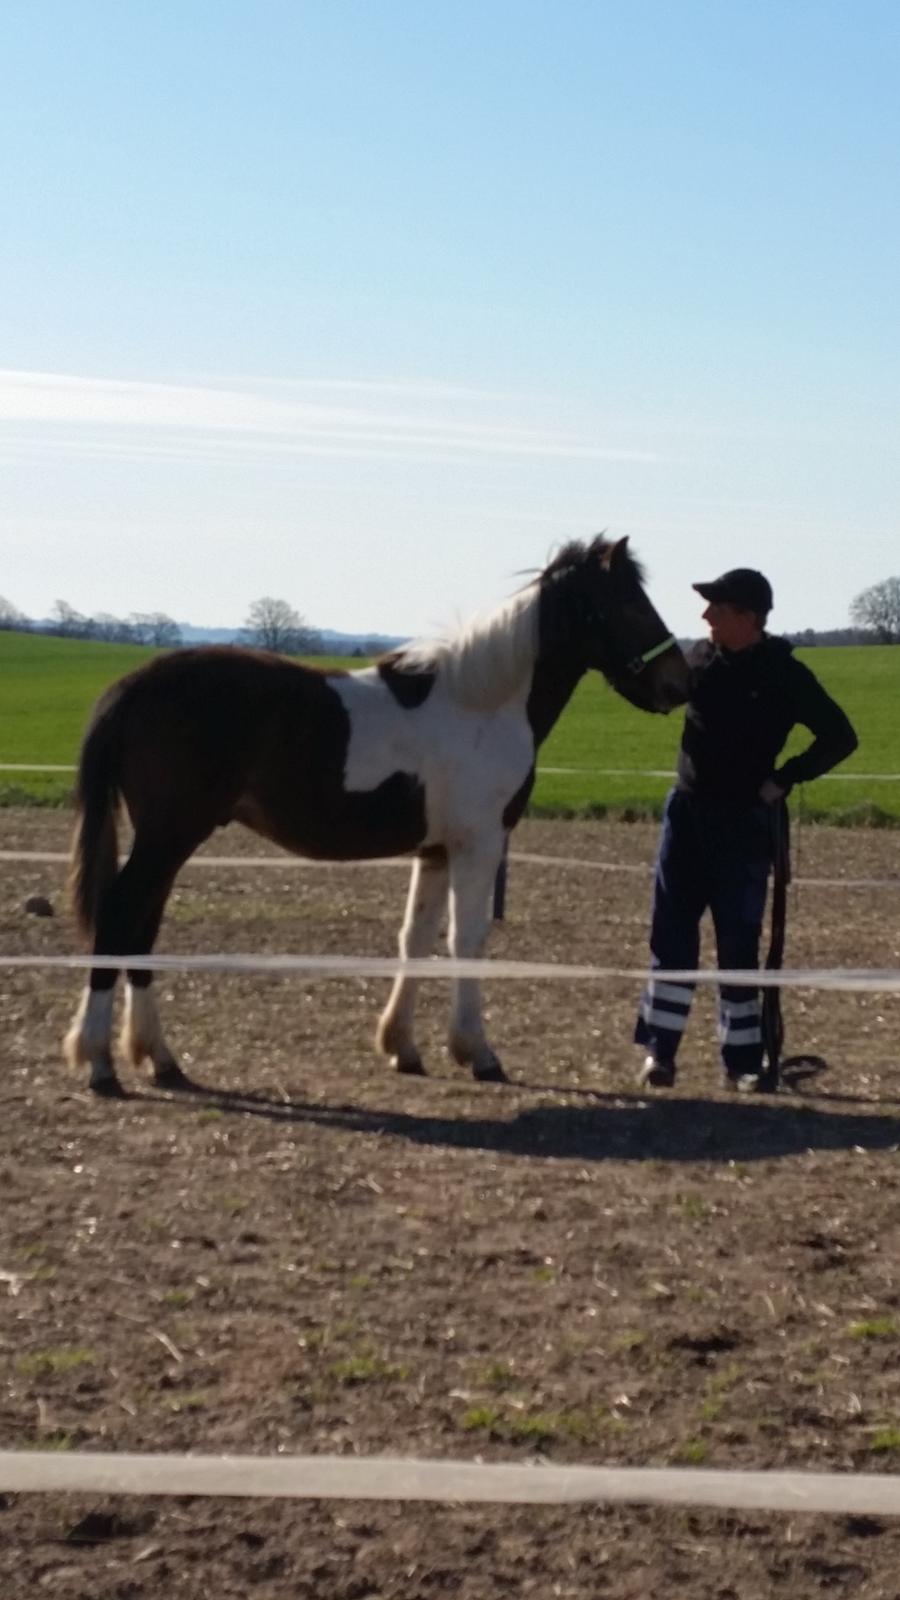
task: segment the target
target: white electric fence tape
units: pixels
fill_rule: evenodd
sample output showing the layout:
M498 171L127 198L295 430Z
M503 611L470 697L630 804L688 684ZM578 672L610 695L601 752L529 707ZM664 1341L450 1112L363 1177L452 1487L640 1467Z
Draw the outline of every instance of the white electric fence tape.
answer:
M70 1455L37 1451L0 1451L0 1492L39 1491L150 1495L526 1504L616 1502L694 1505L745 1510L880 1515L900 1514L900 1478L886 1475L806 1472L499 1464L450 1461L421 1461L392 1457L143 1455L87 1452Z
M536 770L538 776L543 774L603 777L626 777L664 779L670 781L675 777L674 769L600 769L591 767L549 766L540 765ZM828 781L855 782L889 782L900 781L900 773L886 773L832 772L826 775ZM68 764L10 763L0 762L0 771L23 772L77 772L77 766Z
M232 857L196 854L183 865L182 871L192 868L334 869L364 867L411 867L412 856L369 858L346 861L319 860L291 855L241 856ZM575 857L549 856L526 852L509 852L509 862L520 862L557 869L562 868L617 873L651 875L653 867L640 864L608 862ZM791 881L795 887L816 888L869 889L900 888L900 875L888 875L876 879L818 878L795 877ZM62 852L15 850L0 850L0 861L66 864L69 860L68 853Z
M196 866L224 868L314 868L331 869L342 867L403 867L409 870L413 858L409 856L362 858L340 861L296 856L285 853L280 855L246 856L227 857L197 853L182 865L181 872ZM0 850L0 861L13 861L68 864L70 857L68 852L52 851Z
M569 775L578 776L651 778L673 780L676 775L673 769L599 769L588 767L559 767L542 765L536 769L538 774ZM855 782L889 782L900 781L900 773L830 772L822 776L826 781Z
M598 982L619 978L634 983L717 984L755 988L799 988L851 992L900 993L900 969L671 969L625 968L497 959L446 957L415 958L324 955L186 954L118 955L70 954L53 955L0 953L0 968L87 969L144 970L158 973L185 971L241 974L304 975L314 978L389 978L399 974L415 979L502 979L523 980L546 979Z

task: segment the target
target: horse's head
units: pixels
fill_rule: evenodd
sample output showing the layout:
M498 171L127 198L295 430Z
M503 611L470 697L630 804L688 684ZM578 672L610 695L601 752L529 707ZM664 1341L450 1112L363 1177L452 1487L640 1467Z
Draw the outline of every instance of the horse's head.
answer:
M566 546L540 577L548 630L586 666L600 671L616 690L641 710L666 713L688 697L688 668L682 652L645 592L642 568L629 551L627 536L612 544L599 537L587 546L577 543Z

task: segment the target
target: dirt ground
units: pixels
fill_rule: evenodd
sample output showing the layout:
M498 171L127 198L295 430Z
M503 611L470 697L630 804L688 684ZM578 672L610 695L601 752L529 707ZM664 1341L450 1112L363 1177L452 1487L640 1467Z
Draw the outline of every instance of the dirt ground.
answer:
M776 1098L732 1098L718 1088L712 992L698 993L676 1092L640 1095L634 1088L633 983L494 982L486 992L491 1035L514 1082L478 1086L442 1052L447 987L431 982L421 992L421 1037L431 1076L417 1081L391 1073L370 1044L385 982L177 974L158 983L169 1038L202 1092L164 1096L127 1068L128 1100L100 1103L62 1068L59 1045L80 988L75 974L0 968L3 1073L0 1103L0 1447L73 1450L388 1454L494 1460L900 1472L900 996L792 992L784 996L788 1048L825 1054L828 1073ZM5 1600L45 1593L67 1600L149 1600L160 1595L262 1600L421 1600L507 1596L749 1600L841 1594L894 1600L900 1588L900 1523L865 1517L600 1507L483 1507L6 1494L0 1498L0 1588ZM272 867L187 866L173 898L161 950L393 953L406 885L401 868L298 866L282 857ZM493 932L492 955L643 966L650 884L646 871L600 871L579 862L648 869L656 831L640 825L527 823L515 834L515 851L566 858L560 866L512 860L506 921ZM792 892L787 965L900 967L900 834L808 829L799 840L798 876L871 880L868 887L803 884ZM58 864L0 861L0 953L74 950ZM60 850L67 840L65 815L0 812L0 850ZM229 830L206 853L261 853L259 841ZM35 892L53 901L54 918L26 915L22 903Z

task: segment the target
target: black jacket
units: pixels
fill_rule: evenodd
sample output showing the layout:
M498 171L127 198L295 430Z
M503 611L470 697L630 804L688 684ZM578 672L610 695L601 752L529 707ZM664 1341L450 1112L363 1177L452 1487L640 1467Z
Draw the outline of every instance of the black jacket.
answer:
M857 748L858 739L846 715L824 689L811 670L795 658L789 641L764 635L758 645L733 653L703 641L688 652L691 687L678 762L677 786L715 805L734 810L755 804L764 780L772 778L787 792L795 784L823 775ZM812 745L776 769L776 762L794 724L803 724L814 736Z

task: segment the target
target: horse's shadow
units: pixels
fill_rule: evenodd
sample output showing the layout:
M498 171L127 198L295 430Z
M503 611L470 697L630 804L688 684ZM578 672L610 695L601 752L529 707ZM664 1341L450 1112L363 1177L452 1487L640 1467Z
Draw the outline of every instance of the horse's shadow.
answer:
M746 1162L797 1156L809 1152L857 1149L867 1152L900 1148L900 1115L835 1111L785 1098L711 1100L669 1095L663 1100L585 1091L580 1106L540 1104L516 1111L512 1116L444 1116L279 1098L194 1084L190 1096L164 1097L187 1112L215 1110L227 1115L264 1118L274 1123L298 1123L358 1133L387 1135L416 1144L534 1158L578 1160L584 1164L603 1161Z

